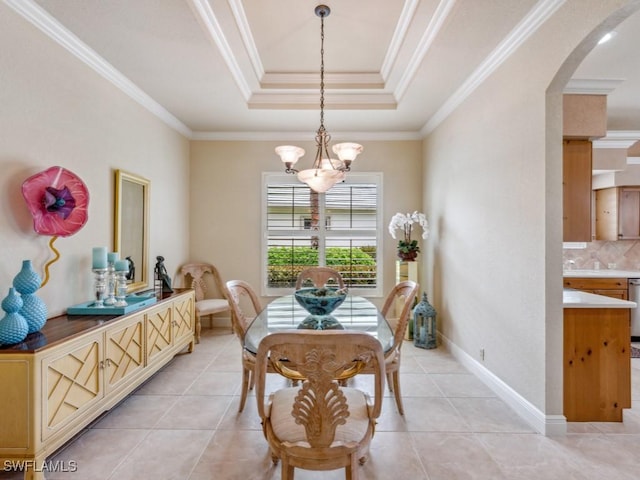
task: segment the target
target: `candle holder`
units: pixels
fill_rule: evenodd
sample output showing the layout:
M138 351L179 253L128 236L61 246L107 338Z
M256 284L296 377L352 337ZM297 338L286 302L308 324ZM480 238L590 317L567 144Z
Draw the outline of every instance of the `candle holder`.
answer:
M95 277L94 285L95 287L95 294L96 300L93 306L97 308L103 308L107 289L107 285L106 278L107 268L94 268L93 270Z
M107 266L106 281L107 284L106 297L104 301L104 305L112 306L115 305L116 301L115 295L116 289L115 263L110 261Z
M127 272L126 270L115 270L115 283L116 287L115 301L114 306L123 307L128 305L125 299L128 285L126 276Z

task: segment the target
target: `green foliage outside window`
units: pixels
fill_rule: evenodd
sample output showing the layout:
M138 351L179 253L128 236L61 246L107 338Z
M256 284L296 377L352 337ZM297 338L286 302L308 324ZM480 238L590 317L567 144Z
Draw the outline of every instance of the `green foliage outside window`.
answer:
M326 265L340 271L346 284L350 286L366 287L366 285L375 285L376 272L375 247L351 248L329 247L326 251ZM270 287L293 287L298 275L305 267L318 265L318 250L310 247L269 247L268 252L268 282Z

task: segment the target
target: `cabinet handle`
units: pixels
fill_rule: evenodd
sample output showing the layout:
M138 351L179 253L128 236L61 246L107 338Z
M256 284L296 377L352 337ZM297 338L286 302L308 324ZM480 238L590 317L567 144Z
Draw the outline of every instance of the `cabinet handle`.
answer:
M101 360L99 363L99 367L100 369L104 369L109 366L111 366L111 360L108 358L104 360Z

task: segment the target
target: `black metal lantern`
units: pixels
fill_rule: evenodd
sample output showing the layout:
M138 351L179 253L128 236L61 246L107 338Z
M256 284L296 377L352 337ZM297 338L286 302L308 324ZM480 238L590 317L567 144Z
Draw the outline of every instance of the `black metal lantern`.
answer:
M414 345L417 347L428 349L432 349L437 347L436 334L436 311L434 308L428 301L426 292L423 294L422 301L415 307L413 312L414 318L414 327L413 331Z

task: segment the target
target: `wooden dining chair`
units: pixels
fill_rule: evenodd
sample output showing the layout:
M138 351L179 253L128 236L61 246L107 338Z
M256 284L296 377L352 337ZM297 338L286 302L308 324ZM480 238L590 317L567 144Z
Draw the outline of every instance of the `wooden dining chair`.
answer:
M266 336L260 343L256 358L256 394L258 410L274 464L281 460L281 480L293 480L295 467L310 470L330 470L344 468L347 480L358 480L358 465L365 463L375 430L376 419L380 416L385 378L384 371L384 359L381 344L375 337L365 332L321 330L290 330ZM283 388L271 393L265 403L265 379L268 366L288 379L301 381L301 386ZM359 389L344 386L342 382L366 368L375 374L374 398Z
M321 288L325 286L334 286L340 289L345 287L342 276L339 271L330 267L319 267L310 267L301 271L297 278L295 288L298 289L305 287L312 287Z
M246 332L252 320L262 309L261 303L257 295L249 283L241 280L231 280L226 282L225 287L225 291L232 310L232 327L241 344L242 352L242 387L240 403L238 412L242 412L244 408L249 390L253 389L255 381L254 371L255 369L255 355L244 348L244 344Z
M196 324L195 341L199 344L201 331L201 320L202 316L210 316L214 314L232 311L227 297L225 296L223 283L218 271L214 265L207 263L190 263L184 265L180 268L180 272L184 279L186 284L191 286L195 292L195 316ZM208 274L212 275L217 296L207 295L208 288L205 276Z
M385 352L385 371L389 388L394 394L394 395L399 414L404 415L404 410L401 395L399 375L400 371L401 355L401 350L406 330L414 303L419 290L419 283L412 281L404 281L395 285L389 293L381 310L381 313L390 324L395 324L392 346L389 350ZM402 306L398 317L394 319L391 318L391 313L400 301Z

